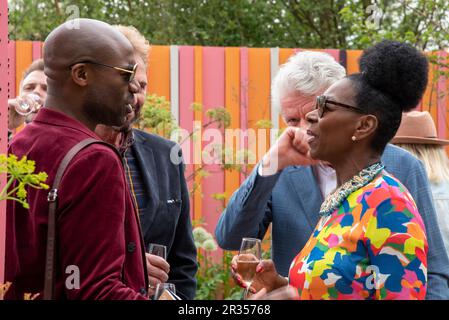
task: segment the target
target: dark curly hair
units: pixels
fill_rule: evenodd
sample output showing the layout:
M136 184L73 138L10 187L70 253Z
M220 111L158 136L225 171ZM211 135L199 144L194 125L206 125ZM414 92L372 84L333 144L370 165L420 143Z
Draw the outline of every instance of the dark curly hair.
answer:
M382 153L387 143L393 138L401 123L402 112L406 112L416 107L423 95L428 81L428 62L426 57L411 45L395 41L385 40L365 50L359 60L360 72L349 76L355 87L356 93L355 101L357 106L369 114L375 115L378 120L378 127L372 142L373 149Z

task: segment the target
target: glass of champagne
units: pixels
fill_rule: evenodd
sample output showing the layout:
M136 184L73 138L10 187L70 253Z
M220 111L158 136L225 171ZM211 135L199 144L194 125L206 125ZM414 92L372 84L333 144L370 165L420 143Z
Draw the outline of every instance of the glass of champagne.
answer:
M176 292L175 285L171 283L159 283L156 287L155 293L153 297L153 300L174 300L172 295L176 295Z
M148 251L147 253L162 257L165 261L167 257L167 249L165 245L156 244L154 243L150 243L149 246Z
M246 286L244 294L244 300L247 296L251 285L256 272L256 266L260 263L261 257L261 240L254 238L243 238L237 260L237 272L241 277Z

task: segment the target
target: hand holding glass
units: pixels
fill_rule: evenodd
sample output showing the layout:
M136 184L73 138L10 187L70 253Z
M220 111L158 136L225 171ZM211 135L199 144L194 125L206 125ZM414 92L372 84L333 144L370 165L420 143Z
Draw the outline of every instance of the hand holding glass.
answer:
M40 108L41 104L41 100L39 96L35 94L32 93L15 99L19 102L15 105L15 110L19 115L26 116L36 111Z
M166 246L158 244L150 243L149 246L148 253L151 254L162 257L165 261L167 257L167 250Z
M244 294L244 298L246 298L249 292L249 289L251 285L256 272L257 265L260 263L261 257L261 240L253 238L243 238L237 260L237 272L241 277L246 286Z

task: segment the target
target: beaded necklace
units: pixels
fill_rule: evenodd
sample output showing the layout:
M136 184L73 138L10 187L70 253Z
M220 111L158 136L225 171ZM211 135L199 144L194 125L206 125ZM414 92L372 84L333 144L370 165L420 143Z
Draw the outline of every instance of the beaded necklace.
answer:
M319 215L323 218L320 220L327 220L326 217L332 215L330 214L340 207L343 202L350 194L359 189L363 187L373 180L384 168L384 166L379 162L373 164L368 167L363 169L356 175L336 189L333 193L329 194L321 205Z

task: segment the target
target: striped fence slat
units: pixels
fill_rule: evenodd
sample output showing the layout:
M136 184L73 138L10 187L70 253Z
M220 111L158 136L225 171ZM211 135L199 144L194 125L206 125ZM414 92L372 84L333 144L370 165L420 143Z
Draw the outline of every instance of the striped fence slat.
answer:
M422 102L421 111L428 111L431 115L436 125L438 120L437 117L437 84L433 80L437 72L438 66L434 65L429 65L429 79L426 90L423 97Z
M240 128L240 48L225 48L225 75L226 79L225 84L225 102L226 110L231 114L231 122L229 128L231 130L236 130ZM238 171L234 170L225 172L225 182L226 204L232 194L240 185L240 176ZM226 162L236 163L238 152L241 147L239 137L229 136L225 133L225 149L230 151L229 156L224 158ZM227 134L235 132L227 130Z
M16 41L16 93L20 92L20 83L24 72L29 66L32 63L33 59L32 45L32 41Z
M42 42L38 41L33 41L32 44L32 59L33 61L38 59L42 58Z
M448 130L447 117L447 107L448 99L447 80L444 76L440 76L437 83L437 94L438 98L437 103L437 122L438 136L443 139L446 139ZM443 61L447 63L448 59L448 52L439 52L439 56ZM440 71L446 71L442 66Z
M214 124L207 127L202 133L203 166L210 174L202 180L202 191L203 195L202 202L202 215L206 225L210 230L214 229L223 208L224 202L214 199L215 195L224 193L224 173L220 166L221 157L216 151L216 147L224 143L224 132L223 128L218 129L218 125ZM203 125L210 120L206 114L207 111L217 107L225 107L225 49L222 47L203 47L203 64L202 68L203 74L202 78L203 110Z
M251 134L255 134L257 138L248 140L248 147L250 151L255 157L257 163L263 155L268 149L270 136L268 131L261 135L258 135L257 124L259 120L271 120L270 104L270 89L271 85L270 64L270 50L266 48L252 48L248 50L248 71L249 75L248 92L248 128L254 129L248 133ZM263 133L262 129L260 132Z
M248 105L249 103L248 96L249 76L248 71L249 67L248 58L249 60L248 48L244 47L240 49L240 127L242 132L246 132L248 128ZM243 149L248 149L248 139L243 134L240 145ZM240 182L242 183L245 179L243 172L240 176Z
M180 122L179 111L179 51L178 46L170 46L170 100L171 112L178 126Z
M195 86L194 91L195 103L203 104L203 48L199 46L194 46L194 80ZM194 110L194 119L197 126L194 130L197 133L193 140L194 154L194 166L195 172L201 168L201 129L203 117L201 110ZM194 216L197 221L203 218L202 203L202 195L201 174L195 174L194 179L196 186L196 190L193 195L194 199Z
M347 53L346 58L347 56L347 65L346 67L348 76L349 75L355 73L357 73L359 70L358 61L362 53L362 50L348 50Z
M186 135L193 131L194 114L190 107L194 100L194 48L189 46L179 46L179 101L180 127L186 131ZM193 176L194 171L193 158L193 145L187 141L181 145L186 165L185 173L189 190L192 190L193 186L193 180L188 178ZM190 195L190 214L192 219L194 219L194 206L195 206L192 195Z
M170 100L170 47L166 46L152 46L150 50L148 67L147 71L148 81L148 91L152 93L156 94L160 96L164 96L168 100Z

